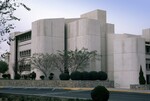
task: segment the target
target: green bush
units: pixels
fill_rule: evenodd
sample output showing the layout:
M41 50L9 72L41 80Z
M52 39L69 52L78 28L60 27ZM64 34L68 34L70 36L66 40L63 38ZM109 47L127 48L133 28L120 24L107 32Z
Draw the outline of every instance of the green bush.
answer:
M139 83L140 85L144 85L146 83L145 76L144 78L142 67L140 67L139 78Z
M20 74L16 74L14 78L14 79L19 80L21 78Z
M4 61L0 61L0 73L5 73L8 69L8 64Z
M60 80L69 80L70 79L70 75L67 73L61 73L59 76Z
M1 76L5 79L10 79L10 77L11 79L10 74L4 74Z
M43 75L40 76L41 80L44 80L45 76Z
M36 73L33 71L34 72L30 73L30 78L33 80L35 80L36 76Z
M73 72L72 72L70 76L71 80L81 80L82 78L81 72L77 71Z
M93 101L108 101L109 97L109 91L103 86L98 86L94 88L91 92L91 97Z
M85 72L81 72L82 78L82 80L89 80L90 79L89 74L89 72L83 71Z
M52 80L54 76L54 73L50 73L49 78L48 76L49 80Z
M5 80L7 78L7 74L3 74L2 76Z
M93 71L89 72L90 81L91 80L98 80L98 73L96 71Z
M108 74L102 71L101 71L99 72L98 73L98 79L104 81L102 80L107 80L108 76L106 75Z

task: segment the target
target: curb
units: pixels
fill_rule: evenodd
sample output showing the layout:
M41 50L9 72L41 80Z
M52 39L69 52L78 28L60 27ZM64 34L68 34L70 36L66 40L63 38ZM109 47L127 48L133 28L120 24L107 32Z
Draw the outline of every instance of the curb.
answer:
M78 91L76 90L81 90L85 91L89 90L93 90L95 88L78 88L64 87L53 87L55 88L47 87L8 87L0 86L0 90L2 88L23 88L27 89L27 88L31 89L29 88L33 89L31 88L44 89L58 89L71 90ZM146 94L150 94L150 91L144 90L146 91L142 90L136 90L124 89L120 89L110 88L106 88L111 92L116 92L129 93L133 93Z
M144 90L139 91L127 89L117 89L107 88L109 91L114 92L120 92L124 93L122 92L131 93L135 93L146 94L150 94L150 91L142 91ZM91 90L95 88L93 88L62 88L65 90Z

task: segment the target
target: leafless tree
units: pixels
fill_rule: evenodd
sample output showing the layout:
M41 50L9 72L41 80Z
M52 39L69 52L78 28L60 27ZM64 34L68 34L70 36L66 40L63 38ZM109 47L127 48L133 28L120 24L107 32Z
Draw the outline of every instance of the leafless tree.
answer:
M90 52L86 49L84 48L80 50L75 49L77 50L73 51L71 50L67 51L67 69L71 71L69 72L78 71L76 70L81 70L88 66L90 62L90 60L94 58L97 59L98 55L96 51L90 51ZM54 67L56 67L62 74L64 71L64 66L66 62L65 63L65 59L66 61L64 51L58 51L58 53L57 54L53 54L54 56L53 55L54 63Z
M31 9L29 8L24 4L21 2L20 1L22 0L0 0L0 44L2 41L6 41L9 43L7 44L11 44L8 42L12 40L11 38L6 39L8 38L2 37L4 36L9 33L10 33L11 30L14 29L15 25L14 27L14 24L11 22L15 20L17 21L20 21L20 18L16 17L14 14L14 13L18 8L22 6L23 7L27 10L29 11Z
M51 54L45 53L47 54L40 53L37 53L33 54L33 55L30 59L30 61L31 65L35 66L33 67L40 70L45 76L45 78L48 78L49 74L54 68L52 67L54 67L53 64L53 54Z

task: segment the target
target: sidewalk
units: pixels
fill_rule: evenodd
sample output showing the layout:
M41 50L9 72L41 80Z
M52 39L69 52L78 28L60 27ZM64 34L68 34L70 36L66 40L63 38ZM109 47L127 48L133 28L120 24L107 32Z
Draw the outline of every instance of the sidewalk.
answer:
M9 87L11 86L5 87L7 86L4 87L0 86L0 90L2 88L19 88L30 89L34 88L41 89L58 89L71 90L91 90L95 88L78 88L64 87L53 87L55 88L49 87ZM120 88L107 88L109 91L114 92L121 92L134 93L146 94L150 94L150 90L135 90Z
M117 88L106 88L110 91L115 92L122 92L135 93L139 93L146 94L150 94L150 90L133 90L129 89ZM71 90L92 90L94 88L64 88L62 89Z

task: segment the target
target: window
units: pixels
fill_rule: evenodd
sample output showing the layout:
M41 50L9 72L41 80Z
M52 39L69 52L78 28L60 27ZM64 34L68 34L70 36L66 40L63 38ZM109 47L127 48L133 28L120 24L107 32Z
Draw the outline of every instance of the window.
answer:
M150 44L150 42L147 42L146 40L145 44Z
M31 65L29 64L23 64L25 65L21 65L20 64L19 69L20 72L25 71L30 71L31 69Z
M150 46L146 46L145 48L146 54L150 54Z
M149 71L150 71L150 64L146 63L146 70Z
M18 40L19 42L23 42L29 40L31 40L31 32L29 32L18 36Z
M150 75L146 75L147 84L150 84Z
M31 50L23 50L25 51L20 51L19 55L20 53L20 57L27 57L31 56Z

